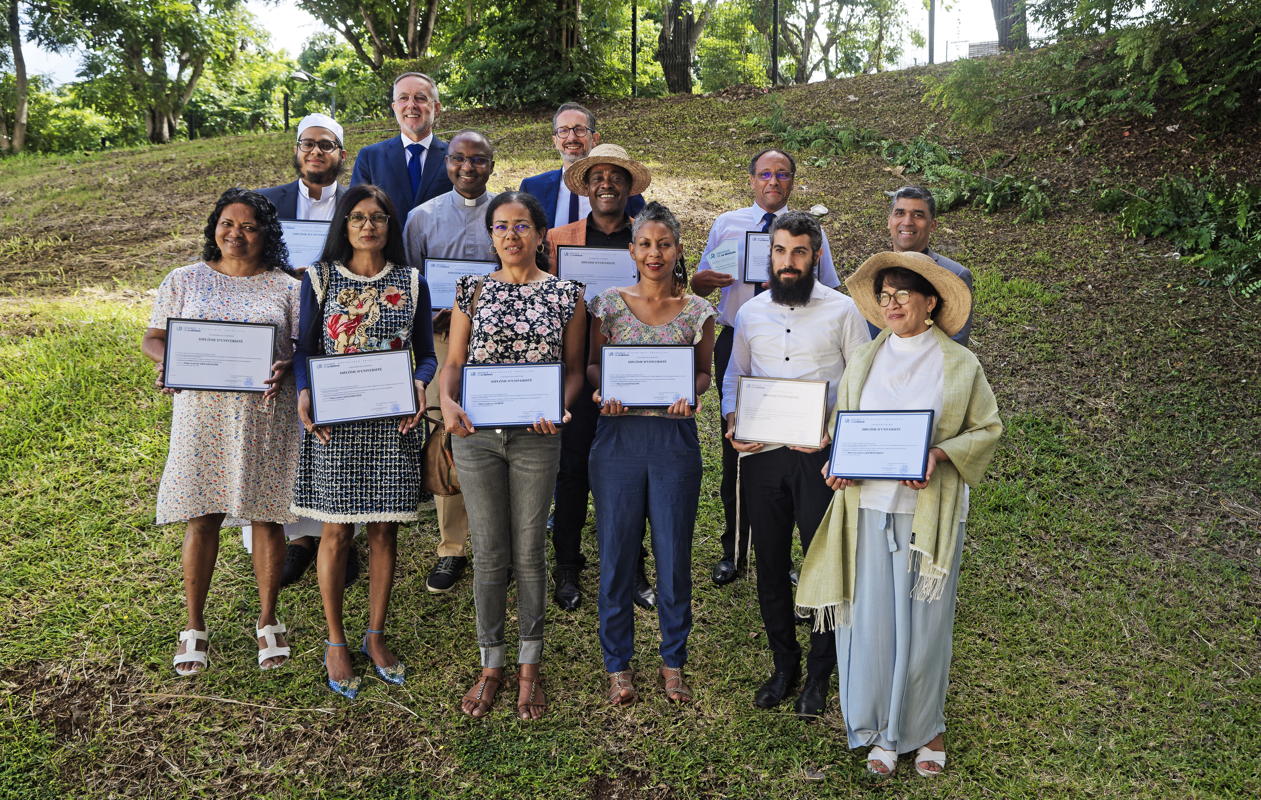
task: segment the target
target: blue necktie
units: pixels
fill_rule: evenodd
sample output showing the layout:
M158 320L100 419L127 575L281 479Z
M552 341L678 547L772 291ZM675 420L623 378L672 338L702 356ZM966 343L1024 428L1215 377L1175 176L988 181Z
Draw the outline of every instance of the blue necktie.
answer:
M568 222L572 223L578 220L579 216L579 198L577 194L570 192L569 213L569 217Z
M760 231L764 233L768 232L776 217L774 213L770 212L766 212L761 219L763 223ZM755 284L755 296L764 291L764 289L761 284Z
M418 143L414 143L407 146L406 148L410 155L407 165L411 189L412 197L414 198L420 186L421 180L421 157L425 149L424 146Z

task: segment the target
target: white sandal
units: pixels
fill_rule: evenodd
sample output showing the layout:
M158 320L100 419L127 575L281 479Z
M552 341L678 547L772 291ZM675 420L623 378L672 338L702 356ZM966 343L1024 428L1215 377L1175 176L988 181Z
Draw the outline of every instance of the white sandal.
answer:
M198 674L208 666L208 655L207 651L197 649L196 642L205 642L208 650L208 631L189 628L179 633L178 642L185 644L185 652L176 654L173 659L173 666L177 674L182 677L188 677ZM182 664L197 664L198 668L183 670L179 669Z
M869 772L878 777L889 777L893 775L896 769L897 761L897 753L877 745L871 748L866 757L866 767ZM871 765L873 761L877 762L886 768L888 772L880 772Z
M265 667L264 662L271 658L284 657L287 661L292 649L288 646L277 646L276 634L287 634L287 629L285 625L279 622L256 629L256 637L264 638L265 646L258 651L258 662L260 670L267 670L280 668L285 662Z
M943 751L932 750L927 746L922 746L916 751L915 760L915 765L917 773L922 777L934 777L939 776L944 769L946 761L946 753ZM922 762L938 765L937 771L923 769L919 764Z

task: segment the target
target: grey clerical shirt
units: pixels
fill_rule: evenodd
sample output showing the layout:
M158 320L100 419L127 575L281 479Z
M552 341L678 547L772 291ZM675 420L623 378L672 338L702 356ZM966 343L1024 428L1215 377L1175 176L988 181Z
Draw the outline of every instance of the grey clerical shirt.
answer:
M491 261L494 257L494 250L485 220L487 205L496 193L487 192L475 199L469 200L453 190L430 200L414 208L408 215L403 235L408 263L424 273L424 259L431 258Z

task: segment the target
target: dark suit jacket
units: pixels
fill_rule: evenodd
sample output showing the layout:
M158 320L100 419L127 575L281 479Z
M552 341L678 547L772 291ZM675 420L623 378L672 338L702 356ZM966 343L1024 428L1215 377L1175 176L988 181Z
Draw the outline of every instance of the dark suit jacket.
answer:
M555 219L558 200L560 183L562 179L562 169L557 169L527 178L521 184L520 191L526 192L538 199L547 217L549 224ZM645 202L642 195L632 195L628 201L626 211L628 216L635 217L644 206Z
M373 184L384 190L394 204L400 219L405 219L412 208L430 199L453 190L447 175L445 161L448 144L435 136L426 155L419 188L414 195L411 191L406 158L400 135L396 134L389 139L367 146L358 151L352 173L351 186L363 183Z
M285 220L297 219L297 201L299 196L298 179L290 183L254 190L260 194L270 200L275 207L279 218ZM344 192L346 188L338 183L337 192Z

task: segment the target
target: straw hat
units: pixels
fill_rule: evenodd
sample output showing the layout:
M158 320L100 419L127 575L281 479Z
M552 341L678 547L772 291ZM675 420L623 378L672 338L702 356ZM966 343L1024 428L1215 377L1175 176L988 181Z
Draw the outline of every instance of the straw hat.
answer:
M887 324L875 296L875 279L881 270L891 267L901 267L917 273L931 283L945 303L935 323L946 334L952 336L962 328L971 314L972 298L971 293L964 281L948 269L937 264L931 257L919 252L881 252L867 259L845 282L850 295L865 318L876 327L883 329Z
M627 170L631 177L632 183L629 194L634 195L641 194L651 184L651 174L646 166L630 158L626 150L615 144L602 143L593 148L587 156L573 163L564 173L565 186L573 193L582 196L587 196L586 178L589 171L596 166L602 164L612 164Z

